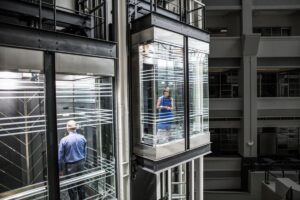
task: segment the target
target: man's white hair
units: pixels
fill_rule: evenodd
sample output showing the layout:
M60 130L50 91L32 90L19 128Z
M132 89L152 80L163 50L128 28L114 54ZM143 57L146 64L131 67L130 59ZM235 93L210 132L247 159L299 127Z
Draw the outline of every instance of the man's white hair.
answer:
M77 123L73 120L69 120L67 123L67 128L70 129L77 129Z

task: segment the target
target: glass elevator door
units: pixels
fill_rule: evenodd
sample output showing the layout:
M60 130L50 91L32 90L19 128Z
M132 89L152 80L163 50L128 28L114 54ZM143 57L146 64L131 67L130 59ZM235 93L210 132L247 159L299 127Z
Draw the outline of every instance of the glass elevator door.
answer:
M79 60L71 65L64 61L70 60L69 55L56 55L60 63L56 63L56 90L57 112L57 125L58 131L60 183L61 193L61 199L116 199L115 183L115 143L113 123L113 118L114 114L113 109L113 78L112 74L106 73L102 63L108 64L106 67L114 68L113 63L101 58L95 60L94 58L74 56L70 59Z

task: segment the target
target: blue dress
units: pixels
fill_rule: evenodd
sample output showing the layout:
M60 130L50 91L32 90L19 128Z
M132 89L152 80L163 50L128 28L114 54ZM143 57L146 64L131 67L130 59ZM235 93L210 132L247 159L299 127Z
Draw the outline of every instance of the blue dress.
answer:
M160 110L159 117L160 120L157 127L159 129L170 129L171 127L174 116L171 110L165 109L167 108L163 108ZM167 98L163 96L161 97L160 98L160 106L165 106L172 107L172 100L171 98Z

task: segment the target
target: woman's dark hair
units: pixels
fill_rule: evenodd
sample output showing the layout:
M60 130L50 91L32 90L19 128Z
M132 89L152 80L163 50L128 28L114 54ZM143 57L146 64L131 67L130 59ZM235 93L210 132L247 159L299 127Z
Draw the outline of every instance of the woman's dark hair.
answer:
M163 95L166 93L164 92L169 92L168 98L171 98L172 94L170 88L169 87L165 87L163 91Z

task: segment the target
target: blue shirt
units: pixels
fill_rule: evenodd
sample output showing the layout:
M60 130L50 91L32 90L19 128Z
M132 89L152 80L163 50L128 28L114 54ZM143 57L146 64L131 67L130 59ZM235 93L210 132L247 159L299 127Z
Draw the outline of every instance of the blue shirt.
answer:
M159 117L160 120L157 127L159 129L170 129L173 121L174 120L174 116L171 110L165 109L167 108L163 108L160 110ZM172 98L168 98L164 96L161 96L160 99L160 106L167 106L172 108Z
M60 165L60 167L63 162L66 163L71 163L82 160L86 158L86 140L84 136L75 132L70 132L68 135L62 138L59 144L59 154L58 156Z

